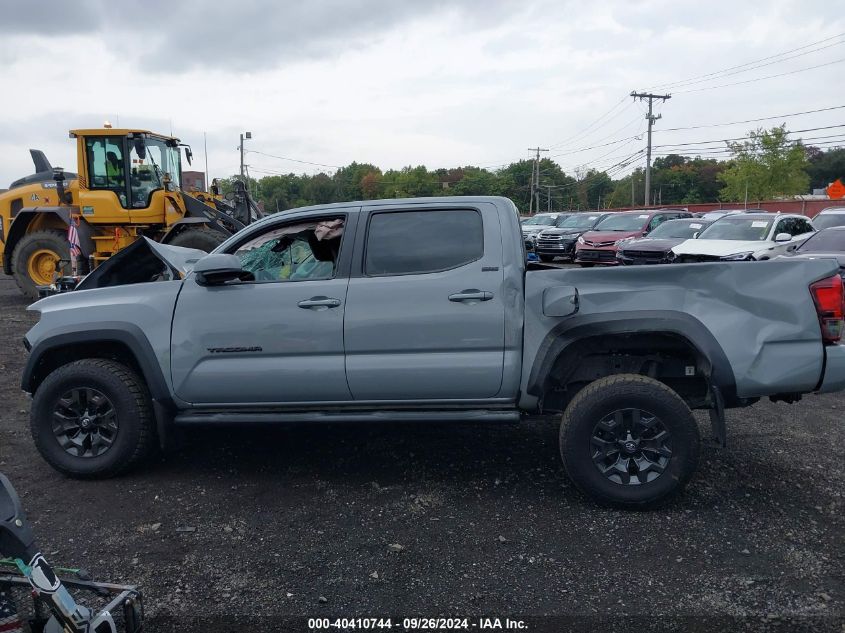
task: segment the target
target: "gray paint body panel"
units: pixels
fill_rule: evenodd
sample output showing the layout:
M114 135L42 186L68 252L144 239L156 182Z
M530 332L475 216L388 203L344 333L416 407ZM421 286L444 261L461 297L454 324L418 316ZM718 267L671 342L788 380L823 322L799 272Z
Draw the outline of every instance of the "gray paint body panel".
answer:
M669 322L683 314L701 323L713 336L724 352L732 368L738 397L756 397L778 393L812 391L821 379L824 357L817 315L808 288L811 282L836 273L836 263L815 261L813 266L789 266L789 262L774 261L749 263L680 264L649 267L622 267L603 269L569 269L530 271L526 277L526 323L523 362L528 367L534 362L547 335L566 320L542 314L542 295L551 284L574 286L579 292L579 311L571 319L574 326L582 316L593 315L611 320L621 312L632 323L640 312L653 322L657 331L662 328L654 312L662 312ZM523 372L522 391L527 392L529 372ZM638 323L627 331L643 331L642 323Z

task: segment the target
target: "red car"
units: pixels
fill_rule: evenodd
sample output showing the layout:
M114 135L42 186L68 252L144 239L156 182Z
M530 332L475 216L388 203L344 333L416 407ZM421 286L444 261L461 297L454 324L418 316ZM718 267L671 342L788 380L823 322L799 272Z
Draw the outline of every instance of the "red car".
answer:
M616 254L620 242L630 238L643 237L659 225L668 220L693 217L690 212L682 210L664 210L649 210L614 213L602 219L592 230L581 235L577 242L574 261L584 267L589 267L597 264L608 265L618 265Z

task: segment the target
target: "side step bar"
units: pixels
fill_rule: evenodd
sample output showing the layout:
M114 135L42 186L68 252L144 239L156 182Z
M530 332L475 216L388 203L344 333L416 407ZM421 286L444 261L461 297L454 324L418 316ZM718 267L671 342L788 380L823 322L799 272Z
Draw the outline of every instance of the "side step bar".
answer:
M521 418L520 412L514 409L468 410L428 410L324 411L194 411L179 413L173 421L178 426L227 425L252 424L256 425L285 423L380 422L390 423L407 422L459 422L518 423Z

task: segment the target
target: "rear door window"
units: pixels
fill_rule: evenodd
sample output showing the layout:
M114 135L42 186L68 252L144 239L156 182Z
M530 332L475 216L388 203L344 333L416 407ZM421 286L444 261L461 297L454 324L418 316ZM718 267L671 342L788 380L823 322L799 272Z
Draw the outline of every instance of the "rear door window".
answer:
M469 209L450 210L406 211L375 213L371 216L365 250L364 273L369 276L399 275L432 273L457 268L482 258L484 249L483 225L480 213Z

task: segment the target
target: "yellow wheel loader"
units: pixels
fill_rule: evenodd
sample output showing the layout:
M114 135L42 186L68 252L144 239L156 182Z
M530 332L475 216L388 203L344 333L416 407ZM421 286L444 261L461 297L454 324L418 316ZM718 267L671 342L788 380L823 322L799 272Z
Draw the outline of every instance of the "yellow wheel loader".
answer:
M39 297L39 286L47 286L60 276L82 275L143 236L159 242L210 251L229 236L263 215L238 181L234 193L224 199L213 186L211 192L183 192L180 185L182 147L189 163L192 152L176 138L144 130L102 128L70 130L70 137L77 140L77 174L52 167L43 152L30 149L36 173L14 181L8 190L0 193L0 254L5 275L13 275L22 292L32 299Z

